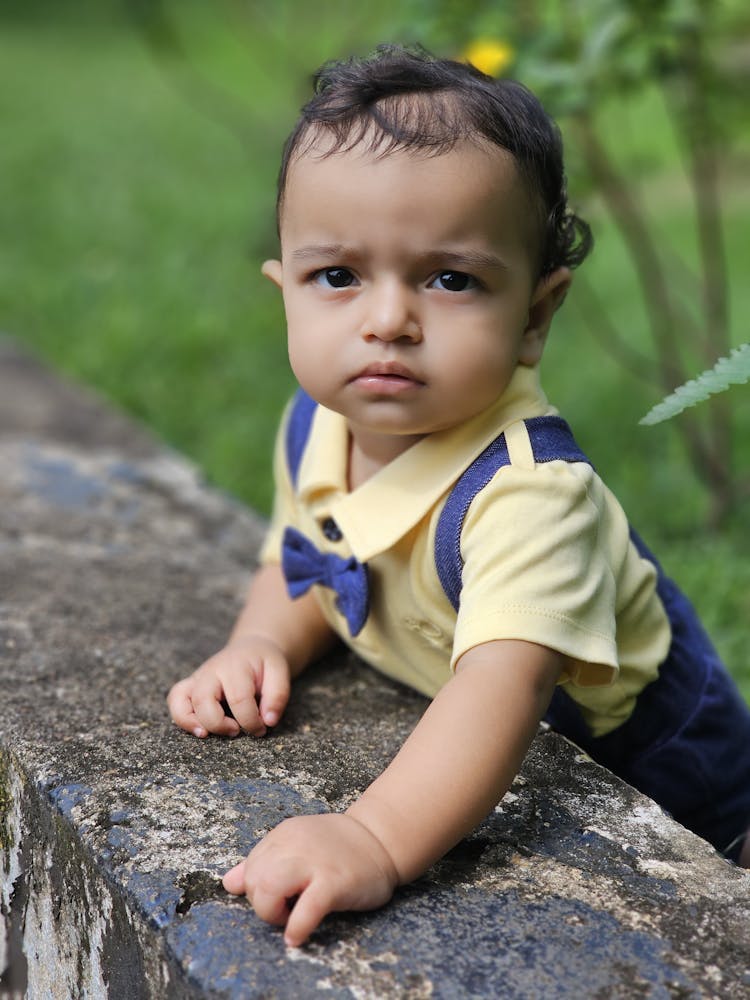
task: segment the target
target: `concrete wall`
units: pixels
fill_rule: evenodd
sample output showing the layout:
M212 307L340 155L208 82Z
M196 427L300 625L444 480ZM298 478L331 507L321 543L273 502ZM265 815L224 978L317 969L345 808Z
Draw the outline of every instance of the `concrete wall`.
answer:
M342 652L307 673L297 685L287 717L270 738L196 741L169 725L163 698L171 683L221 644L240 602L264 526L257 517L203 484L193 468L95 398L65 384L7 343L0 347L0 907L0 995L46 997L445 997L750 997L750 878L555 734L541 732L511 792L472 836L379 913L330 917L307 948L287 952L278 931L259 922L245 904L224 894L218 876L285 815L343 808L386 764L423 711L423 699L385 680Z

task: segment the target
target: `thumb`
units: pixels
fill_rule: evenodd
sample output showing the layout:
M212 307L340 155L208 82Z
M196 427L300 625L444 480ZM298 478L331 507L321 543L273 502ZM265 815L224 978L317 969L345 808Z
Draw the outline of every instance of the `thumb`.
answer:
M245 892L245 883L244 876L245 862L244 860L225 873L222 880L223 886L228 893L235 895L243 895Z

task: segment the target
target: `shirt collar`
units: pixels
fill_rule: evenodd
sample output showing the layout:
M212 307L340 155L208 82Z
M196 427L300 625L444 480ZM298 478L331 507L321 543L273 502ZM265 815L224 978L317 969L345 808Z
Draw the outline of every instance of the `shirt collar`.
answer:
M345 417L318 404L314 411L312 424L298 473L298 493L303 500L310 501L319 495L329 493L344 494L348 491L347 480L348 468L349 434Z
M462 424L427 436L413 445L354 491L347 492L348 430L344 417L321 406L317 406L309 440L300 468L298 482L300 497L307 501L330 494L330 514L336 521L355 556L363 562L392 546L423 518L477 455L509 425L517 420L549 413L551 409L541 388L537 369L518 366L505 392L491 406Z

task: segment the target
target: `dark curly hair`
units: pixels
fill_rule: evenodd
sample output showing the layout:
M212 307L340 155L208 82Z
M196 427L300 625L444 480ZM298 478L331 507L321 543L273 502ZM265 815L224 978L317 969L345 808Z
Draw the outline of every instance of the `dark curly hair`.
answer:
M539 271L544 276L560 266L577 267L594 246L590 226L568 207L561 134L536 97L517 81L489 77L471 65L432 57L423 50L382 45L371 58L327 62L313 77L315 96L305 105L284 147L278 183L277 215L281 214L289 167L294 158L304 154L324 130L331 141L324 155L353 148L363 141L371 151L384 155L395 149L415 149L438 155L453 148L459 141L481 139L512 154L537 209L540 238Z

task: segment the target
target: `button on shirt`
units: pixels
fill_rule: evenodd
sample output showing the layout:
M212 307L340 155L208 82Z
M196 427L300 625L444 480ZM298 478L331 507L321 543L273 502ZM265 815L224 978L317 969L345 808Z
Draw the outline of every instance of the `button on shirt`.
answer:
M342 540L343 535L340 529L332 517L326 517L321 526L324 535L330 542L337 542Z
M629 715L638 692L655 676L668 648L671 630L654 589L654 568L639 557L629 540L628 524L620 507L588 464L557 461L535 465L522 419L554 412L542 394L536 370L519 367L501 399L466 423L423 438L355 490L347 487L348 431L344 417L320 406L316 409L294 492L287 467L282 423L275 456L276 497L272 522L261 555L262 562L279 562L283 529L291 524L321 549L368 564L371 608L365 626L353 640L328 588L314 587L326 619L345 642L374 667L432 697L449 678L460 656L473 646L496 639L523 639L549 646L567 655L566 690L579 703L596 736L615 728ZM435 568L434 549L435 527L444 501L462 470L504 430L512 460L471 503L460 539L464 564L460 607L457 615L443 591Z

